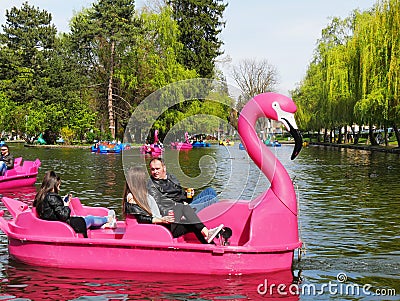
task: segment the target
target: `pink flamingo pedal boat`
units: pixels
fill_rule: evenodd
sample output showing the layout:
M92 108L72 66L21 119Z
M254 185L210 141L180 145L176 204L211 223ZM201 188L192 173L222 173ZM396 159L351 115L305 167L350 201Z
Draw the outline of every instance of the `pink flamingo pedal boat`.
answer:
M158 130L155 130L154 137L154 143L149 145L145 144L140 147L140 153L143 154L148 154L152 156L161 156L164 150L164 149L159 142L158 134Z
M26 161L22 160L22 157L17 157L14 161L14 168L6 171L5 175L0 177L0 190L14 189L15 188L34 185L36 181L38 170L42 162L38 158L34 161Z
M193 148L193 146L189 141L189 137L187 132L185 132L185 142L173 142L172 141L171 146L173 149L182 150L189 150Z
M254 126L259 117L265 117L280 121L284 124L294 137L296 143L293 150L292 159L296 158L303 144L294 119L296 107L291 98L275 93L264 93L256 96L248 102L240 114L238 127L243 143L251 158L271 182L270 187L253 200L221 200L199 212L199 217L209 227L214 227L222 223L233 231L230 238L225 237L214 240L215 244L200 244L192 234L177 238L173 238L168 230L161 225L147 224L139 224L134 217L129 217L124 221L118 221L116 229L99 229L89 230L87 239L75 233L70 226L61 222L40 220L36 215L34 210L18 200L3 197L2 201L11 216L7 218L4 211L0 211L0 228L7 235L9 255L17 260L30 265L66 268L108 270L205 274L248 274L291 269L295 250L301 247L298 231L297 201L293 184L287 172L281 163L258 137ZM72 212L77 215L107 215L107 208L83 206L78 199L74 198L71 203Z

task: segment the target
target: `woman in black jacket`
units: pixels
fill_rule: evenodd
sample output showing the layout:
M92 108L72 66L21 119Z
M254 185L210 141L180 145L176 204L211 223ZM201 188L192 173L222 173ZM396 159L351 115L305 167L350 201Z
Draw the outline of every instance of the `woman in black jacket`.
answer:
M114 210L109 210L108 216L94 216L90 215L83 217L75 216L71 216L71 210L69 207L70 200L64 201L59 194L59 192L61 181L59 176L53 171L46 172L40 189L35 198L33 205L36 209L38 215L41 219L53 221L60 221L68 223L77 233L82 233L84 237L87 237L87 229L91 227L97 228L106 226L112 228L116 226L115 214Z
M170 230L174 238L178 237L190 232L194 233L201 243L211 243L215 237L219 234L223 227L223 224L213 229L208 229L200 220L194 210L188 205L177 203L173 208L173 216L161 216L160 211L156 202L152 196L147 192L147 174L144 168L134 167L128 170L126 177L126 181L123 196L123 215L130 214L134 215L139 223L147 223L162 224Z
M41 187L39 191L36 195L34 200L33 205L36 209L38 215L41 219L53 221L60 221L68 223L77 233L82 233L85 238L87 238L87 231L86 224L84 218L80 217L70 217L71 209L67 206L58 193L59 193L60 186L61 182L60 178L54 171L50 171L45 174Z

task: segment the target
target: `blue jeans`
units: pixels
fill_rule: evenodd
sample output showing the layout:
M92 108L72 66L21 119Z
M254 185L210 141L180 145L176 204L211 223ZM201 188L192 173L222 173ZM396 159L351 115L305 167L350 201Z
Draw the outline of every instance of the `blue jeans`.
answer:
M198 212L204 208L214 203L218 202L217 194L215 190L212 188L206 188L206 189L201 192L201 193L197 195L189 205L197 212Z
M85 221L87 229L91 228L91 227L95 228L99 228L109 221L108 220L107 216L103 217L104 216L97 216L90 215L82 217L86 220Z
M6 173L7 169L6 163L4 161L0 161L0 176L2 176Z

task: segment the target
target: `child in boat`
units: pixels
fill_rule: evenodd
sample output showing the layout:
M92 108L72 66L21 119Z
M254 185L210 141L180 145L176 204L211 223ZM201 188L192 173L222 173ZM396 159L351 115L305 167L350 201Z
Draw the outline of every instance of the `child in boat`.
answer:
M36 209L38 215L41 219L48 220L67 222L77 233L82 233L87 239L87 229L93 227L97 228L105 227L116 228L116 223L115 214L114 210L109 210L108 216L94 216L90 215L83 217L71 216L71 209L69 208L70 196L68 196L64 202L59 193L61 182L60 177L53 171L49 171L45 173L39 192L36 195L33 205Z
M1 147L0 166L0 176L1 176L5 175L6 171L14 168L14 157L10 154L8 145L4 144Z
M200 220L193 209L188 205L176 203L173 209L173 215L161 216L160 211L156 202L152 196L148 193L146 185L147 179L147 174L144 168L132 167L127 173L123 197L123 215L130 214L134 215L139 223L149 223L160 224L168 228L171 232L174 238L178 237L190 232L194 233L201 243L212 243L214 239L221 231L224 225L222 224L215 228L209 230Z

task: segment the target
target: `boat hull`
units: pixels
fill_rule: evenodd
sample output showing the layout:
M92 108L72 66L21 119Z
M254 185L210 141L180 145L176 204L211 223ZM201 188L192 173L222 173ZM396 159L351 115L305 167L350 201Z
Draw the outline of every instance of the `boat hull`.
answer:
M39 158L34 161L23 161L20 157L15 159L14 168L7 171L5 175L0 177L0 190L6 190L18 188L20 187L31 186L35 184L39 168L41 164Z
M234 144L234 142L232 141L221 141L223 140L219 141L219 145L228 146L233 146Z
M130 145L123 143L121 144L105 144L95 145L91 146L91 152L100 153L121 153L122 151L130 148Z
M207 249L197 244L182 246L171 244L164 245L135 243L134 241L112 241L105 239L92 240L89 245L84 239L79 239L75 242L61 241L53 241L27 240L9 237L9 254L15 259L23 263L31 265L63 268L132 271L140 272L159 271L171 273L212 274L246 274L291 269L293 257L293 250L281 252L248 252L231 247L223 246L211 246Z
M210 147L210 144L208 143L196 141L197 142L193 142L192 144L193 148L208 147Z
M16 178L8 180L4 180L0 182L0 189L3 190L8 190L13 188L17 188L21 187L30 186L34 185L36 182L37 174L33 175L19 178Z
M153 144L149 146L143 145L140 148L140 153L143 154L154 156L161 156L164 150L163 148L158 145L155 145Z
M181 142L174 142L176 143L171 143L171 145L173 149L182 150L189 150L193 148L193 145L189 143Z
M199 217L210 230L221 223L230 228L230 236L214 239L213 244L201 244L192 232L174 239L169 230L161 225L139 223L134 216L127 215L124 221L118 221L115 229L88 229L88 238L83 238L82 234L78 234L66 223L58 221L49 221L38 218L35 209L20 201L4 196L1 200L13 218L9 219L4 218L4 211L0 209L0 229L8 236L10 256L23 263L36 266L79 269L133 271L140 272L157 272L207 274L250 274L290 269L292 265L294 252L302 244L297 234L296 217L287 218L279 211L288 209L278 199L270 199L270 203L278 203L274 211L260 203L254 208L248 201L222 200L205 208L199 213ZM78 198L72 198L70 204L71 214L79 216L93 215L98 216L107 216L108 208L83 206ZM254 226L255 221L261 226Z

